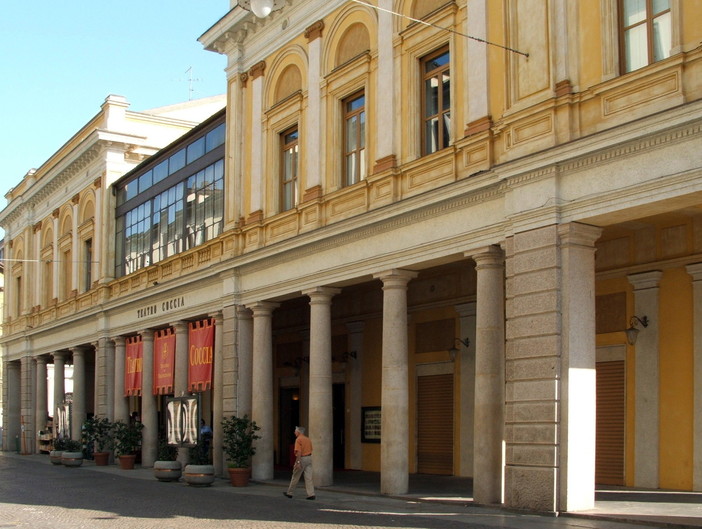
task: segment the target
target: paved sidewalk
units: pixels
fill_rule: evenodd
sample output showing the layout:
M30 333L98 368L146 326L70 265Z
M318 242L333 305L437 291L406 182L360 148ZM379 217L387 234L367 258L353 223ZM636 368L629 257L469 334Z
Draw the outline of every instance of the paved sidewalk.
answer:
M629 522L659 527L684 528L702 528L702 493L649 490L639 490L612 487L597 491L595 508L589 511L574 513L563 513L561 516L591 520ZM443 476L421 475L410 475L409 493L394 498L418 502L468 506L473 504L471 479ZM334 473L334 486L318 488L319 493L339 493L345 495L367 496L369 501L374 497L379 500L388 497L380 494L380 481L378 472L342 471ZM213 486L225 492L277 497L288 485L290 472L277 470L273 480L262 482L252 482L247 488L232 488L227 479L217 479ZM135 479L154 480L152 469L138 467L131 471L122 471L116 464L103 467L95 466L92 461L85 461L82 467L87 470L118 475ZM30 458L50 464L48 456L44 455L21 456L11 452L2 452L3 456ZM497 505L481 506L488 512L510 512ZM304 497L303 487L298 486L298 498Z

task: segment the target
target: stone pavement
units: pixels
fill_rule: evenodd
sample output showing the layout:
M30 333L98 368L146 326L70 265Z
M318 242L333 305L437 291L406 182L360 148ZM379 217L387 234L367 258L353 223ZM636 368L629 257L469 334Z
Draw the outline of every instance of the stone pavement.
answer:
M350 513L367 516L391 513L409 527L453 527L452 523L460 520L464 523L461 527L577 528L654 527L702 527L702 494L681 492L632 490L612 488L598 492L595 509L586 513L568 513L558 517L510 511L496 506L477 506L472 503L470 480L452 477L411 475L409 494L396 497L379 495L379 477L377 473L346 471L334 473L334 486L317 489L317 502L298 501L304 498L303 486L299 485L296 500L288 500L281 496L289 480L289 472L277 473L272 481L254 483L244 488L232 488L226 480L218 479L211 489L215 492L238 496L247 504L272 505L270 527L287 527L287 520L275 522L286 510L298 512L302 506L307 514L326 515L325 527L352 527L348 525L329 524L330 520L342 519ZM80 469L56 468L62 477L77 471L76 477L99 472L111 479L146 480L144 487L158 491L189 490L185 483L161 484L156 482L150 469L138 468L132 471L123 471L115 465L98 467L88 460ZM46 455L21 456L14 453L6 452L0 454L0 464L5 457L29 464L36 470L37 465L51 465ZM399 527L393 523L384 524L365 523L351 526L380 527ZM409 517L419 517L426 525L409 524ZM314 526L311 517L305 521L305 528ZM153 527L176 527L176 525L153 525ZM0 493L0 506L6 500ZM5 526L0 519L0 528Z

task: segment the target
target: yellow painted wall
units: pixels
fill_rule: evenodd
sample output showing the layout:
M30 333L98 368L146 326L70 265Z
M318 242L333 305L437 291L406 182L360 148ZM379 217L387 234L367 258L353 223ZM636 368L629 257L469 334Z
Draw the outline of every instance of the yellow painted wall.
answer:
M692 486L693 442L693 422L694 418L693 403L693 347L691 331L693 327L692 306L692 289L691 278L682 267L664 271L660 285L659 337L660 349L660 422L659 431L660 439L659 482L661 488L691 490Z

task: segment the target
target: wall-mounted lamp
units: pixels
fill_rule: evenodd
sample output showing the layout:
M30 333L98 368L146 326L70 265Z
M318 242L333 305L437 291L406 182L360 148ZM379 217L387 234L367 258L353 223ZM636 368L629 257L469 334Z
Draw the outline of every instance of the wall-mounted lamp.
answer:
M457 343L461 343L464 347L469 348L470 346L470 342L468 337L464 340L459 338L455 338L455 339L454 346L448 350L449 356L451 361L454 362L456 357L458 353L458 349L455 345Z
M238 5L244 9L253 12L258 18L265 18L273 11L281 9L285 4L286 0L238 0Z
M646 315L641 318L637 317L639 316L633 315L630 321L629 327L625 330L627 342L630 345L635 345L637 338L638 334L641 330L637 328L637 322L643 326L644 328L648 326L649 321Z

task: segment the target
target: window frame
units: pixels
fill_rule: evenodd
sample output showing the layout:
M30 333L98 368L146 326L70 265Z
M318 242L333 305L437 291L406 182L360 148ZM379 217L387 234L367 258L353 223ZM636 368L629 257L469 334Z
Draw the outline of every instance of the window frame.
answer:
M450 46L447 44L425 55L420 58L420 77L421 87L420 91L421 147L421 155L424 156L440 151L447 148L451 145L451 90L450 86L451 80L451 57ZM433 78L438 78L446 72L448 72L449 86L449 99L448 108L444 110L443 99L443 92L440 82L438 90L437 113L429 115L427 107L427 96L426 85L427 81ZM437 117L439 122L437 148L431 151L427 148L427 122ZM443 66L427 71L427 63L436 58L448 53L448 62ZM446 133L448 137L444 137L443 126L443 121L445 113L449 115L449 125Z
M644 0L646 5L646 14L643 20L629 26L625 26L624 15L625 11L624 7L627 0L618 0L617 4L618 14L619 67L621 75L627 74L664 59L655 60L654 55L654 21L658 18L668 14L670 21L671 42L670 43L670 55L672 55L675 44L674 27L675 21L673 15L674 14L673 1L670 0L667 9L653 15L653 4L654 0ZM627 70L627 57L626 34L633 29L644 25L646 29L646 47L647 61L645 65Z
M299 194L298 190L299 180L300 140L300 130L298 124L295 124L279 133L279 158L280 162L279 177L279 208L280 212L289 211L296 208L299 202ZM286 154L290 149L294 149L294 160L291 165L292 175L286 175ZM290 204L286 203L286 188L287 184L291 187ZM286 141L286 138L295 133L297 134L294 141Z
M365 89L361 89L348 96L341 100L342 124L342 187L347 187L365 180L367 173L367 169L366 156L367 152L366 137L367 128L366 97ZM348 140L348 122L354 118L358 118L355 129L356 141L356 148L351 150L347 150ZM350 176L348 172L347 158L353 154L358 156L355 174ZM363 105L358 109L351 111L347 110L349 104L354 102L363 97ZM360 123L364 123L363 128Z

